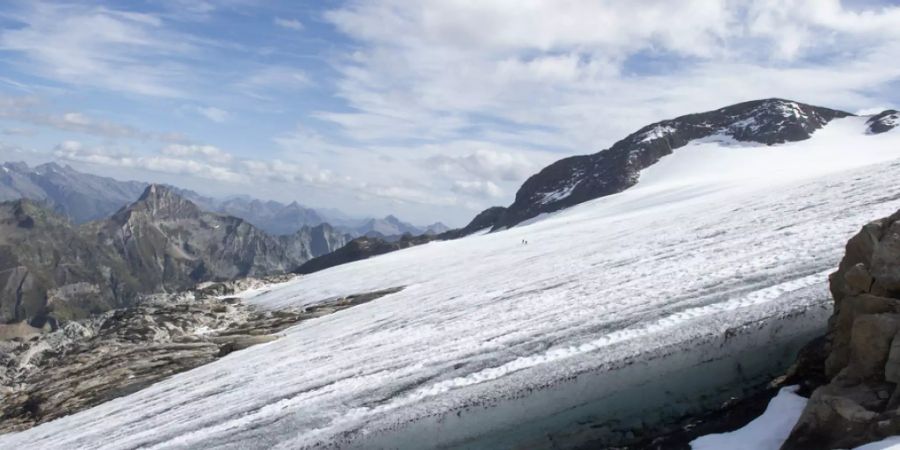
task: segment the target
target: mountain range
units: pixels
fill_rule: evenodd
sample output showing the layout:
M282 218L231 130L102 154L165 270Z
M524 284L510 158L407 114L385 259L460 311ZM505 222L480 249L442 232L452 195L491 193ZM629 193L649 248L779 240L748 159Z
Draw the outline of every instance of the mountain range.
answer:
M25 198L0 204L0 322L26 321L39 327L48 321L75 319L132 303L142 294L183 290L205 281L216 281L289 272L308 260L344 246L351 238L323 223L313 227L305 226L293 234L274 236L237 217L204 211L171 188L160 185L148 185L137 200L123 207L109 217L79 225L42 203Z
M111 178L81 172L69 166L52 162L39 165L33 168L22 162L5 162L0 165L0 201L5 201L27 198L44 204L79 224L107 217L140 196L149 184L135 181L121 181ZM424 227L418 227L403 221L392 215L382 218L354 218L335 210L325 209L321 211L292 202L287 204L275 201L266 201L246 196L238 196L220 199L205 196L193 191L170 186L171 190L194 203L203 210L241 218L272 235L290 235L305 227L313 227L327 223L344 233L354 237L365 236L397 239L404 234L437 234L450 229L440 222Z

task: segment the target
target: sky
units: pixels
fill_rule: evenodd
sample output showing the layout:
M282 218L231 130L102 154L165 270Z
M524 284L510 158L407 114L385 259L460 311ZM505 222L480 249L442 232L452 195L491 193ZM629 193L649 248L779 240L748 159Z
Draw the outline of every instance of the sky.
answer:
M335 208L357 217L396 214L412 223L463 225L486 206L511 204L520 183L549 163L568 156L598 152L648 123L752 99L780 97L864 114L900 106L900 1L776 0L620 0L461 0L275 1L253 0L177 0L48 2L7 0L0 4L0 159L36 163L53 160L85 171L117 178L170 183L213 196L246 195L321 208Z

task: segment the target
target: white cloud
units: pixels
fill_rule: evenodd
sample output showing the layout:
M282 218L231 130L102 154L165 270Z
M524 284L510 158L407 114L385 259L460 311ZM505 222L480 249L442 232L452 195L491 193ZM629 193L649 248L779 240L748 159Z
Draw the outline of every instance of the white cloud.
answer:
M277 16L274 20L274 24L280 27L296 31L300 31L304 29L303 24L299 20L293 19L285 19Z
M417 139L481 139L492 144L499 129L511 140L537 129L558 137L556 142L544 138L539 146L567 154L596 152L648 122L750 99L779 96L836 107L855 109L869 106L900 77L900 67L894 63L900 55L900 6L858 11L846 8L837 0L771 0L756 2L695 0L683 2L652 0L639 3L574 0L563 2L519 1L462 2L381 0L370 2L353 2L325 15L336 27L361 45L341 63L337 92L350 106L350 112L328 112L317 115L342 127L346 135L359 141Z
M230 118L230 113L222 109L210 106L205 107L197 107L197 112L208 119L214 122L218 123L222 123L226 121Z
M224 182L245 184L249 182L248 178L243 174L236 172L230 167L214 162L202 161L186 158L194 153L179 154L163 152L159 155L135 155L128 153L121 153L101 147L88 147L77 141L65 141L56 146L54 155L59 159L103 166L136 169L172 174L187 175L200 178Z
M310 79L306 73L296 68L285 66L267 66L254 71L233 85L236 89L252 96L261 97L271 96L273 91L278 92L287 92L299 90L307 88L312 84Z
M502 196L503 192L497 185L490 181L467 181L461 180L453 183L452 191L460 194L478 197L496 198Z
M34 125L47 127L59 130L74 132L114 139L120 138L146 140L154 140L164 142L182 142L186 140L185 136L177 133L161 133L142 130L129 125L114 122L94 117L82 112L72 111L60 114L46 112L39 108L41 101L36 97L10 97L0 95L0 118L14 120Z
M29 71L33 74L64 83L150 96L177 97L187 95L184 90L175 84L175 80L182 80L189 71L176 60L196 50L190 38L167 30L160 18L150 14L120 11L97 7L74 5L58 5L36 2L13 17L24 26L5 28L0 35L0 49L22 56Z
M184 144L173 144L162 148L160 152L164 155L180 157L187 157L198 156L208 160L223 163L227 163L231 161L233 157L228 153L212 145Z
M461 156L434 155L426 160L426 164L448 173L456 169L458 169L484 180L498 180L520 182L533 173L538 168L523 155L510 152L502 152L485 149L479 149L474 152Z

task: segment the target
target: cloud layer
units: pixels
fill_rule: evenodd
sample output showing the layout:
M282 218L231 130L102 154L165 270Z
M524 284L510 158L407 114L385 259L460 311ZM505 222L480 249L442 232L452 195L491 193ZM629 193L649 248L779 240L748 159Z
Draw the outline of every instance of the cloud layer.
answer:
M235 191L377 214L396 212L428 222L438 219L460 224L486 205L509 203L522 180L561 156L600 151L646 123L751 99L777 96L852 111L900 105L900 7L889 2L822 0L688 0L684 1L498 0L467 2L428 0L370 0L308 5L237 0L198 3L169 0L136 11L110 4L22 2L0 12L13 25L0 29L0 49L10 56L3 64L9 74L0 78L0 123L4 139L23 147L47 146L48 139L33 130L53 130L56 157L107 167L130 167L181 175L196 188L208 180L235 184Z

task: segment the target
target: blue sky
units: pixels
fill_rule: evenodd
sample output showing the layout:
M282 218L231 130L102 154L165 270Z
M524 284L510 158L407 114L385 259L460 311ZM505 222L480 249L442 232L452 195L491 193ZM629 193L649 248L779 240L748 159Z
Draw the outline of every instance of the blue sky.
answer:
M4 2L0 7L0 152L2 160L59 161L87 171L117 177L172 183L212 195L244 194L367 215L395 214L421 224L440 220L460 226L485 206L510 204L518 185L543 166L561 157L598 151L649 122L751 99L777 96L856 112L900 107L900 7L896 2L824 0L567 1L503 0L467 1L229 1L149 0L128 2Z

